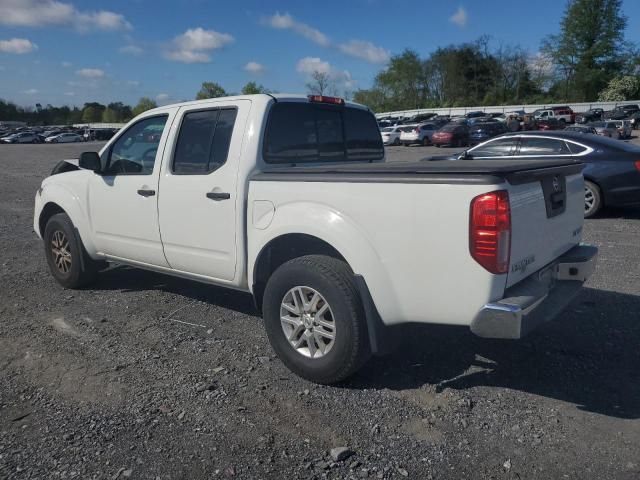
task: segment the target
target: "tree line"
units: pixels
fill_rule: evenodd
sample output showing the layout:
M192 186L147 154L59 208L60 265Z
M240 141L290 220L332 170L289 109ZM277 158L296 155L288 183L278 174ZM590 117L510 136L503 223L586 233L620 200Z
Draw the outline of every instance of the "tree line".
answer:
M538 104L601 101L620 101L640 98L640 57L637 46L625 41L624 34L628 20L622 13L621 0L569 0L560 23L560 32L543 39L538 53L534 55L517 45L501 45L492 48L490 37L484 36L473 42L439 48L424 59L410 48L392 57L388 65L376 75L372 88L359 90L354 93L353 100L367 105L375 111L387 111L423 108L521 104Z

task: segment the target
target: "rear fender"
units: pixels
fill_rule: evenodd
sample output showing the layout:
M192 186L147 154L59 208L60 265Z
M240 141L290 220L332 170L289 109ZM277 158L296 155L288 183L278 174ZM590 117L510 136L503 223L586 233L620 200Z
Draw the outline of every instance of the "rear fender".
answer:
M263 247L278 237L288 234L306 234L317 238L327 243L337 250L345 259L355 274L360 275L365 279L375 305L383 319L394 311L397 300L389 274L384 266L384 260L379 256L365 232L349 217L327 205L309 202L295 202L278 206L268 227L263 230L252 228L249 238L248 278L253 279L257 259Z

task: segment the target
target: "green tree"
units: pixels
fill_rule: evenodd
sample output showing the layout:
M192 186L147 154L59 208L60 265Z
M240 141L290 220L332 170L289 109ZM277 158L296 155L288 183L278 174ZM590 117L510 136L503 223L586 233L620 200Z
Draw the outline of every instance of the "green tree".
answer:
M136 116L146 111L157 107L156 102L151 99L147 97L141 97L137 105L132 109L132 116Z
M100 103L94 102L85 103L82 113L82 121L85 123L91 123L100 122L102 119L102 114L106 107Z
M269 93L269 90L254 81L250 81L242 87L241 93L244 95L250 95L264 93Z
M111 108L107 107L104 111L102 115L102 122L107 123L117 123L118 121L118 115L116 111Z
M598 101L621 101L637 99L640 95L640 79L636 76L627 75L613 78L609 83L605 89L601 91L598 97Z
M203 82L201 88L197 93L196 100L220 97L227 96L227 94L223 87L217 83L213 82Z
M618 75L625 67L625 52L628 48L624 41L624 31L628 21L621 12L623 0L569 0L561 24L560 34L551 36L542 43L542 51L552 58L562 83L564 100L589 101L595 100L598 94L614 76Z

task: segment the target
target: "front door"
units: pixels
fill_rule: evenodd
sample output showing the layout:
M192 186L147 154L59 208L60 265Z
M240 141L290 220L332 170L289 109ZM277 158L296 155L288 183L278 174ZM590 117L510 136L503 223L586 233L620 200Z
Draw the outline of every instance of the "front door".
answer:
M172 269L226 281L233 280L236 271L237 241L237 212L245 208L243 201L236 194L238 171L244 128L251 101L213 102L206 105L181 109L176 122L179 126L172 155L166 155L169 160L160 177L160 194L159 198L160 228L165 255Z
M146 117L129 127L103 154L103 173L92 177L88 191L91 224L97 250L109 256L139 262L151 265L168 267L162 248L160 237L158 219L158 179L163 148L167 134L168 114Z

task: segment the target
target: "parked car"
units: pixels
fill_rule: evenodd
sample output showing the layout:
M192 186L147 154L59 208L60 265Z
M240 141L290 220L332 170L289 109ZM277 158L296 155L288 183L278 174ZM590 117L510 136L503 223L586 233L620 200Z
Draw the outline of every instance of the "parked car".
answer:
M586 134L592 134L597 135L597 131L592 126L584 125L573 125L565 127L563 131L570 132L574 132Z
M459 147L468 145L469 141L469 128L465 125L452 123L444 126L435 132L431 138L431 142L437 147L448 146Z
M631 138L632 134L632 126L630 120L611 120L611 122L615 124L619 139L626 139Z
M601 122L594 122L588 125L593 127L596 131L598 135L605 136L612 138L620 138L620 134L617 129L617 125L612 121L603 121Z
M0 138L0 142L5 143L19 144L30 143L40 143L40 137L36 133L27 131L22 131L17 133L16 133Z
M507 165L478 161L470 171L463 162L387 163L374 115L365 107L332 97L271 95L219 98L162 107L143 112L98 152L83 152L74 169L45 178L36 194L33 227L42 240L51 275L66 289L88 285L109 261L248 292L261 309L269 341L284 365L304 378L321 383L336 383L358 370L372 353L381 353L394 332L388 326L414 322L465 325L482 338L519 338L555 316L568 304L594 270L598 248L581 245L583 194L581 164L543 160L523 161ZM150 143L142 132L156 126L162 133L158 142ZM559 192L540 187L560 180L564 188ZM506 180L517 176L518 184Z
M591 122L597 121L603 119L604 110L601 108L593 108L584 112L576 114L575 119L575 123L585 124Z
M629 117L629 119L631 123L633 129L637 129L640 128L640 111L638 112L632 113Z
M611 111L605 112L604 116L609 119L616 120L626 119L635 113L640 111L640 107L636 104L630 104L628 105L621 105L616 107Z
M553 117L541 117L535 120L536 129L545 131L548 130L554 130L563 129L567 122L560 122L557 118Z
M394 126L392 127L385 127L380 130L383 144L388 145L400 145L400 136L402 127L398 126Z
M470 112L467 112L464 116L468 119L470 119L478 117L482 117L486 116L485 112L481 111L474 111Z
M46 138L45 141L47 143L75 143L84 141L83 137L75 133L71 133L67 132L68 133L62 133L52 136Z
M506 125L500 122L494 121L495 122L476 123L469 128L469 144L474 145L485 141L491 138L506 132L507 130Z
M586 163L583 173L585 180L585 188L584 211L585 217L592 217L605 207L640 206L640 147L627 143L596 135L586 135L576 132L562 131L560 132L523 132L514 134L510 133L497 137L470 149L457 156L452 157L466 160L491 159L507 160L553 158L560 162L571 159ZM431 157L439 160L444 157Z
M431 143L431 139L434 133L438 128L435 124L429 122L411 126L411 128L406 127L401 129L400 137L400 141L403 145L408 146L413 144L428 145Z

